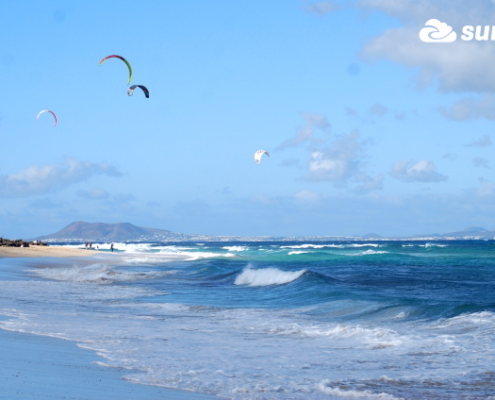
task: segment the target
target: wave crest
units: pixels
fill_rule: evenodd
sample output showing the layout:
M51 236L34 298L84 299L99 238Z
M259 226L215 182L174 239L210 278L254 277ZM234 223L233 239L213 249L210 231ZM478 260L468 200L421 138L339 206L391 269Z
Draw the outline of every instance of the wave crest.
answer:
M388 252L386 251L381 251L371 250L372 249L364 251L358 253L348 254L348 256L360 256L373 255L384 254L388 254Z
M236 285L255 286L259 286L280 285L289 283L296 280L306 272L306 269L297 271L283 271L276 268L257 269L253 269L249 266L247 266L236 279L234 283Z

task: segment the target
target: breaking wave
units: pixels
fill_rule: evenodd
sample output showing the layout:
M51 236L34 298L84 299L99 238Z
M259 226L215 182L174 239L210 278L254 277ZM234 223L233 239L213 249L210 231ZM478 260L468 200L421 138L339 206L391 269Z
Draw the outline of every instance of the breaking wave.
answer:
M289 283L298 279L306 272L306 269L292 272L288 271L283 271L276 268L254 269L248 266L241 273L235 280L235 285L258 286L280 285Z
M362 252L351 254L347 254L350 256L358 256L373 255L382 254L386 254L389 252L385 251L367 250Z

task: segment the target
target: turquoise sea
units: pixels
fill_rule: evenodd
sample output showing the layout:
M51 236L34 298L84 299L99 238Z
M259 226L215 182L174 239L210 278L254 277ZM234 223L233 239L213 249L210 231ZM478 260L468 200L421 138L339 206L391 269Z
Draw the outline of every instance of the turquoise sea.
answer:
M0 328L68 340L95 352L100 366L120 368L124 377L131 382L213 394L230 399L470 399L495 399L495 241L446 241L442 242L398 241L352 242L333 242L159 243L115 243L116 253L109 253L109 243L99 243L100 253L96 257L65 259L0 259Z

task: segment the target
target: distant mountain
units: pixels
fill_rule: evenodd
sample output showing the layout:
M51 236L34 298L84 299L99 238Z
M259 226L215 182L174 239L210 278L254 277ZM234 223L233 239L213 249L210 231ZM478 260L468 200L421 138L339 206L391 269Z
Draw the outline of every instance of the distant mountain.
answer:
M94 242L185 242L196 241L203 242L268 241L372 241L403 240L495 240L495 230L489 230L479 227L470 227L460 231L441 234L437 233L407 237L383 237L375 233L371 233L361 236L344 237L340 236L279 237L257 236L219 236L197 235L188 235L160 229L140 227L127 223L90 223L79 221L73 223L53 234L38 237L32 239L48 243L59 242L75 243Z
M35 238L34 240L40 240L43 242L152 242L175 241L185 241L190 238L186 235L165 230L150 228L140 227L127 223L117 223L113 224L105 223L90 223L80 221L72 223L56 233Z
M383 237L382 236L375 233L369 233L361 237L364 239L383 239Z
M484 228L480 227L470 227L463 230L447 233L440 235L440 237L445 238L471 239L495 239L495 230L488 230Z
M470 227L459 231L450 232L441 234L436 233L432 234L414 235L411 239L418 239L425 238L423 239L450 240L491 240L495 239L495 230L488 230L484 228L480 227Z
M480 227L471 227L467 228L460 232L484 232L488 231L487 229Z

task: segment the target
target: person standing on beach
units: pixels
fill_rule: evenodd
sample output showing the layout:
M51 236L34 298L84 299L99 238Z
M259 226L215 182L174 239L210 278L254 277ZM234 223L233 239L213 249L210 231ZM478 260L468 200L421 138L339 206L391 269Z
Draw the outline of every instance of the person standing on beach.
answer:
M115 251L114 250L114 243L111 243L110 249L111 247L111 252Z

